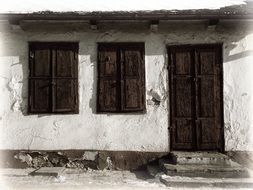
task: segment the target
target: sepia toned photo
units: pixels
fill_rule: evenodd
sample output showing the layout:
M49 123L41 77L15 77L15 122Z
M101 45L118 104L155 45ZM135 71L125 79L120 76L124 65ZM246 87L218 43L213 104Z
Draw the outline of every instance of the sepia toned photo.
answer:
M123 189L157 190L174 189L253 189L253 1L248 0L82 0L11 0L1 2L0 11L0 184L0 190L53 189Z

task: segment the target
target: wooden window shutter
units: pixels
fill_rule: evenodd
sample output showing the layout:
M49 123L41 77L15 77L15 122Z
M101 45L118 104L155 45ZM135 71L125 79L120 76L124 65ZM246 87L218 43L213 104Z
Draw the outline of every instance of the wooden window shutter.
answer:
M52 49L53 75L52 79L53 85L52 91L53 90L53 102L52 106L53 112L77 112L78 98L77 93L77 77L78 69L77 71L78 57L78 48L77 44L61 44L60 46L56 46Z
M29 99L29 113L78 113L78 85L77 81L78 71L78 43L51 43L35 42L30 44L30 56Z
M117 50L116 46L106 45L100 45L98 49L98 101L97 99L98 106L97 104L98 111L103 112L114 112L118 110L119 102L118 94L119 94L117 86L119 81L117 80L118 76L117 54Z
M144 108L144 103L145 85L144 80L145 82L144 75L145 72L144 67L144 46L138 44L134 45L124 46L121 49L121 107L122 111L142 111Z
M51 59L50 50L49 46L45 45L40 45L34 44L30 46L29 58L30 60L30 74L29 87L30 85L29 92L29 108L30 112L43 113L50 112L51 104L50 93L51 95L51 78L50 80L51 72Z
M144 54L144 43L100 43L98 47L98 87L97 108L98 112L122 112L143 111L145 107L144 101L145 97L145 83Z

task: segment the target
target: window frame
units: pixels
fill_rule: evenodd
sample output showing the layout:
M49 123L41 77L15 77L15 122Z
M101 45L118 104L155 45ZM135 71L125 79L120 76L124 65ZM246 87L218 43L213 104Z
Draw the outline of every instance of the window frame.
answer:
M97 45L97 70L96 68L97 74L97 82L96 103L96 113L101 114L121 114L126 113L132 114L130 113L138 114L142 114L146 113L146 80L145 59L145 42L98 42ZM120 55L119 51L120 53L121 50L133 47L136 48L136 47L140 48L141 52L142 59L141 70L142 70L141 79L140 79L143 85L142 90L142 108L137 110L124 110L122 107L122 96L124 93L120 89L123 87L119 84L119 80L122 80L122 71L118 71L117 76L117 88L120 88L116 91L119 92L120 90L120 94L118 94L119 101L119 105L116 111L105 111L100 109L99 101L100 83L100 73L99 75L100 69L100 59L99 54L100 56L100 50L101 46L104 47L108 46L109 48L116 47L117 49L117 64L117 68L121 61Z
M79 112L79 91L78 87L79 79L78 81L79 69L79 63L78 59L79 49L79 42L75 42L70 41L64 42L50 42L30 41L32 42L28 42L28 58L29 62L28 89L28 114L32 115L35 114L48 114L52 115L63 114L78 114ZM73 83L70 85L73 85L74 95L74 109L70 111L57 111L56 107L55 106L57 99L53 89L55 85L50 85L49 89L50 91L48 96L49 102L48 110L44 111L37 110L33 108L35 104L32 99L34 96L31 91L35 89L35 87L32 87L32 80L37 79L35 78L41 79L39 78L44 78L45 80L49 80L52 84L54 79L65 80L73 80ZM75 62L74 63L75 65L73 69L75 73L73 77L65 77L67 76L60 77L56 77L54 72L54 68L56 63L53 62L53 56L57 56L52 54L53 51L62 50L64 46L71 51L73 51L74 55ZM35 55L33 54L36 50L35 46L36 47L43 47L43 46L47 48L50 52L49 56L50 60L50 74L48 77L42 76L44 77L37 77L33 75L34 70L32 64L33 64Z

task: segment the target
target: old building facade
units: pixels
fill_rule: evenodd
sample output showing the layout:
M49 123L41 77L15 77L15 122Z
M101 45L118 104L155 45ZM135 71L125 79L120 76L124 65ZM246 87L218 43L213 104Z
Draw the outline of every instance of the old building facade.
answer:
M41 13L28 15L16 14L2 14L1 19L0 85L1 97L1 138L0 149L5 150L28 150L33 151L78 150L154 152L169 152L173 150L184 150L199 151L204 150L221 151L253 151L252 132L253 106L252 98L253 92L252 82L253 66L253 30L249 16L225 15L217 16L215 11L211 14L203 12L202 17L192 16L179 11L175 16L164 13L118 13L122 18L108 14L97 16L91 14L87 16L71 14Z

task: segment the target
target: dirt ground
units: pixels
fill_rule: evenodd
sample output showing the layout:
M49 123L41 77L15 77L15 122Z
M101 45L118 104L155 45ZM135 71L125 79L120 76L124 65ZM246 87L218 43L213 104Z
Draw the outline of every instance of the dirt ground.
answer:
M64 169L62 173L58 177L46 176L31 176L27 174L35 169L29 168L31 169L0 169L0 190L16 189L20 190L27 189L65 189L89 189L93 190L102 189L121 189L126 190L130 189L151 190L155 189L159 190L170 189L190 189L186 187L177 187L179 188L171 187L167 187L160 181L158 176L154 178L150 176L144 171L138 171L132 172L128 171L90 170L86 171L75 169ZM197 189L220 189L222 188L206 187L200 187Z
M1 190L6 189L167 189L165 185L160 182L159 179L152 178L148 176L146 172L141 171L137 172L124 171L94 170L90 170L86 171L75 169L66 169L61 173L59 177L43 176L30 176L27 174L35 169L1 169L0 186Z

